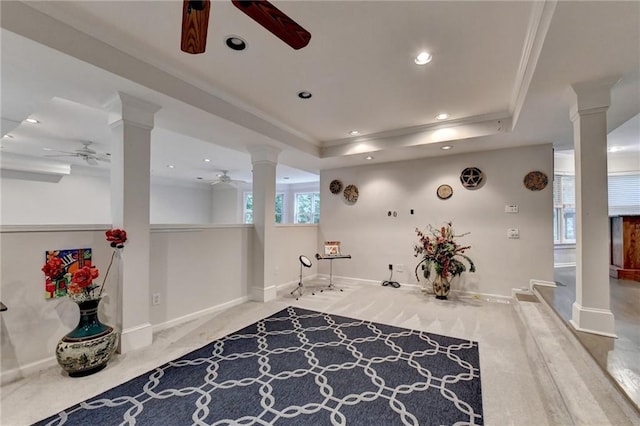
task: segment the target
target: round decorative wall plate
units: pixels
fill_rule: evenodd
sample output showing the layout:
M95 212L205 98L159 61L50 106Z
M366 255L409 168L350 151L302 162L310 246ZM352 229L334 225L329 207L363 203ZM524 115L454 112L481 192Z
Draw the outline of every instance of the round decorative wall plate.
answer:
M548 184L548 178L546 174L542 172L538 171L532 171L527 174L524 178L524 184L526 188L532 191L539 191L545 188Z
M484 175L482 171L476 167L470 167L464 169L460 175L460 179L462 184L465 188L472 189L477 188L482 182L484 178Z
M357 201L359 194L358 188L354 185L351 184L346 186L343 192L343 195L346 200L351 203L355 203Z
M440 185L437 189L437 195L439 199L445 200L451 197L453 193L453 190L451 186L446 184L442 184L444 185Z
M343 185L341 181L336 179L330 182L329 188L331 193L333 194L337 194L341 192L343 187Z

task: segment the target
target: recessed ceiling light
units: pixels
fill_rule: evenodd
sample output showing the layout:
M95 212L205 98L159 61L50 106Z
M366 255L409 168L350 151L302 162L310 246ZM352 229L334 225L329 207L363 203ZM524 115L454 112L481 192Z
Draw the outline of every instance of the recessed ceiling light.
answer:
M289 180L291 178L287 176L286 176L282 178L285 180Z
M350 137L351 136L355 136L360 134L361 133L357 130L353 130L349 132Z
M440 148L440 149L444 150L448 150L452 149L452 146L448 145L445 145Z
M367 156L366 155L365 160L372 160L375 158L371 156Z
M32 118L28 118L24 120L27 122L33 124L37 124L40 122L36 119Z
M432 60L432 56L427 52L423 50L414 60L415 64L419 65L423 65L428 63Z
M204 157L203 162L207 162L207 163L211 161L209 158L205 158Z
M42 150L47 151L52 151L52 149L47 147L43 147Z
M450 117L449 114L445 113L441 113L437 115L434 117L438 120L445 120L449 118Z
M306 91L301 91L299 92L298 92L297 96L302 99L308 99L312 97L312 95L310 92Z
M14 136L10 134L5 134L3 137L3 138L12 139L14 138Z
M167 165L167 167L171 169L175 168L175 166L170 164L171 165Z
M216 177L220 178L221 177L225 174L222 173L218 173L217 175L216 173Z
M225 40L225 42L226 46L233 50L237 51L241 51L246 49L247 48L247 44L245 40L237 36L228 36Z
M621 151L621 148L619 147L614 146L607 149L607 151L611 153L613 153Z

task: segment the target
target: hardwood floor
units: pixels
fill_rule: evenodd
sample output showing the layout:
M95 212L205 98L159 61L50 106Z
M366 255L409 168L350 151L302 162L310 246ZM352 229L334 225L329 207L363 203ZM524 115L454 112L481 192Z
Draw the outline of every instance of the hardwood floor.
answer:
M610 278L610 307L615 319L615 330L618 338L612 338L576 331L569 323L572 313L572 305L575 300L576 289L575 276L575 266L554 268L554 278L557 288L544 287L536 288L548 304L554 309L600 366L618 386L640 412L640 282Z

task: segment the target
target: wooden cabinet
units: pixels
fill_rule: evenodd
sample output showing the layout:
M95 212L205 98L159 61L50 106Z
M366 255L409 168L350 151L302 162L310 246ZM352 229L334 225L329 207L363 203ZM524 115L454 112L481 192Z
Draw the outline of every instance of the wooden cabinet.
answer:
M622 279L640 281L640 216L617 216L610 218L610 229L611 235L610 239L611 253L611 258L610 275L615 278Z

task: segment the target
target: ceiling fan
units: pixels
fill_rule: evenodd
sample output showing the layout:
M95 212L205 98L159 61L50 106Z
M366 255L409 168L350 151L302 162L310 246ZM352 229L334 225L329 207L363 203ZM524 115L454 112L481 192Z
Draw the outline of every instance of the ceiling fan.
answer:
M218 180L211 182L211 185L222 184L230 184L232 185L240 183L248 183L248 182L241 180L232 179L228 174L228 170L222 170L220 171L222 172L217 175Z
M61 153L60 154L46 155L48 157L75 157L84 159L89 165L96 165L100 162L110 162L109 154L101 154L94 150L88 147L94 142L88 141L83 141L82 143L83 147L78 149L74 151L56 151Z
M298 50L306 46L309 42L311 37L310 33L269 2L265 0L251 1L231 0L236 7L255 21L294 49ZM210 8L210 0L183 0L182 34L181 39L181 51L193 54L199 54L205 52Z

